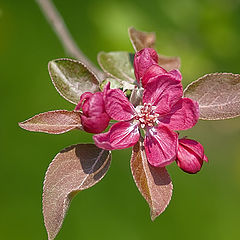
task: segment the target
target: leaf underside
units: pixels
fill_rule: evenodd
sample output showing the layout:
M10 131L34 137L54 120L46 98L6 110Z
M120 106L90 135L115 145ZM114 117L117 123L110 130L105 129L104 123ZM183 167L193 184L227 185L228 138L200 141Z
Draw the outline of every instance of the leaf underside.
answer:
M169 175L166 168L158 168L152 166L148 163L143 144L143 142L138 142L133 148L131 160L131 169L134 180L140 192L145 199L148 203L151 211L151 218L153 222L157 217L165 210L169 203L171 199L173 186Z
M38 132L42 132L50 134L59 134L67 132L74 129L82 129L81 121L80 116L80 112L71 111L63 110L54 110L56 111L51 111L38 114L27 120L19 123L19 126L24 129L30 131Z
M97 78L85 65L80 62L76 60L68 59L57 59L49 62L48 67L50 76L55 87L61 96L63 96L65 99L74 104L78 103L81 95L85 92L91 92L93 93L99 91L99 82Z
M214 73L212 74L208 74L202 77L188 85L184 92L184 96L192 99L198 102L200 110L200 119L207 120L218 120L232 118L240 116L240 74L224 73Z
M139 51L144 48L154 48L155 43L156 39L156 36L154 32L144 32L136 30L134 27L130 27L128 30L130 40L132 44L134 49L136 52Z
M58 153L50 165L46 173L43 190L43 200L42 200L44 220L45 225L48 235L48 239L51 240L55 238L60 229L72 198L80 191L89 188L99 182L105 175L110 166L111 158L111 152L99 148L92 144L78 144L67 148Z
M159 55L158 64L162 67L168 71L175 69L180 69L181 63L180 58L178 57L172 57L161 55Z
M132 44L134 49L136 52L141 50L144 48L154 48L155 43L156 39L156 36L154 32L144 32L136 30L134 27L130 27L128 30L130 40ZM161 55L159 55L159 59L158 64L162 67L168 71L175 69L179 69L181 64L180 59L179 57L173 57Z

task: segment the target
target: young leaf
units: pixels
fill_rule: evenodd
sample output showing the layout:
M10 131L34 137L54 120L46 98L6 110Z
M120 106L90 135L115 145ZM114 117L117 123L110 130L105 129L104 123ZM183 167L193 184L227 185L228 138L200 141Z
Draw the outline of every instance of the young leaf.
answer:
M59 134L67 132L74 129L82 129L81 121L80 116L80 112L71 111L63 110L54 110L56 111L51 111L43 113L38 114L29 119L19 123L19 126L24 129L30 131L38 132L42 132L50 134Z
M232 118L236 117L240 115L240 74L224 73L214 73L212 74L208 74L202 77L188 85L184 92L184 96L192 99L197 101L199 105L200 111L200 119L209 120L216 120Z
M154 32L142 32L137 30L133 27L130 27L128 30L129 36L132 44L135 51L139 51L144 48L154 48L155 43L156 39L156 36ZM159 55L159 65L168 71L172 70L173 69L179 69L180 67L180 58L178 57L168 57L163 55Z
M154 48L154 45L156 40L156 36L154 32L149 32L151 33L139 31L134 28L135 27L130 27L128 30L130 40L132 44L134 49L136 52L139 51L144 48Z
M140 192L145 199L148 203L151 210L151 218L153 222L165 209L169 203L171 199L173 186L169 175L165 168L159 168L151 166L148 162L146 156L143 144L142 142L138 142L133 148L131 160L131 169L133 177L138 188Z
M106 53L101 51L98 55L98 62L101 67L105 73L106 72L109 76L116 78L120 81L125 81L129 83L133 83L135 80L134 71L133 66L131 62L131 55L127 52L112 52Z
M159 57L158 61L159 65L168 71L175 69L179 69L181 64L180 58L178 57L170 57L162 55L159 55Z
M110 77L106 78L105 81L104 79L100 85L100 88L103 92L104 87L110 82L110 86L112 89L123 88L123 87L120 81L115 78L108 78Z
M87 91L93 93L99 91L99 82L94 74L85 66L80 62L75 60L69 59L57 59L49 62L48 67L50 76L55 87L61 96L63 96L65 99L74 104L78 104L81 94Z
M72 198L80 191L91 187L100 181L105 175L110 165L111 159L111 154L110 152L99 148L92 144L78 144L67 148L58 153L50 165L46 173L43 190L43 209L44 221L49 240L53 240L56 236L60 229Z

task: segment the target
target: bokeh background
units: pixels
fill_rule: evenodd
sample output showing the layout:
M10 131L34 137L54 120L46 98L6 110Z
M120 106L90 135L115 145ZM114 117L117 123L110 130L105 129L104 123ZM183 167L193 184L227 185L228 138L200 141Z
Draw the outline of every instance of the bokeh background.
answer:
M240 239L240 118L222 121L200 121L198 125L185 134L199 141L204 145L206 153L209 158L209 164L205 164L201 172L195 175L189 175L179 170L175 163L168 167L174 184L174 191L172 200L166 211L154 222L150 220L148 206L138 191L132 179L129 166L130 150L114 151L112 164L108 173L102 181L94 187L78 194L73 201L57 240L64 239L72 240L81 239L88 240L97 239L106 240L185 239L206 239L231 240ZM47 239L41 209L42 184L45 172L50 162L59 151L69 145L84 142L92 142L91 134L75 131L56 136L24 131L18 127L17 122L22 121L40 112L57 109L66 109L71 110L74 106L64 100L53 87L47 69L47 62L53 59L67 56L57 38L34 1L0 0L0 74L1 92L0 97L1 115L0 119L1 163L0 183L1 187L0 206L0 238L6 240L12 239L27 240ZM96 56L99 51L133 51L127 33L127 27L133 26L140 30L155 31L157 35L157 50L162 54L181 57L182 63L183 82L184 86L206 73L219 72L240 73L240 0L234 0L147 0L101 0L69 1L54 0L56 5L75 39L85 54L96 63Z

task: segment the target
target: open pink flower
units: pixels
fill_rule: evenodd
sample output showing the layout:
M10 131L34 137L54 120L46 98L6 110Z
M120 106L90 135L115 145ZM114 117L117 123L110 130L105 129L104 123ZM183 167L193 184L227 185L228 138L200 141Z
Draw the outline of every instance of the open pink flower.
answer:
M86 92L81 95L80 100L75 109L76 112L82 108L81 121L83 128L86 132L93 133L99 133L105 130L109 124L110 118L106 112L105 110L105 106L103 98L103 93L101 92L92 93L90 92Z
M179 139L179 143L178 148L177 157L176 161L179 167L184 171L188 173L194 174L201 170L202 165L204 161L208 162L208 159L204 153L204 149L202 145L196 141L194 140L183 138L184 139Z
M143 92L142 105L135 107L127 99L122 91L118 89L111 89L109 84L105 87L104 92L105 110L112 119L119 121L112 126L107 133L98 134L93 137L96 145L101 148L109 150L127 148L136 144L140 137L140 129L144 129L146 134L145 135L144 143L147 157L150 164L157 167L163 167L173 162L176 158L178 146L178 134L173 131L176 130L184 130L193 127L199 119L199 110L197 102L194 101L188 98L182 98L183 92L181 82L174 76L169 74L167 75L160 75L150 79Z
M158 55L156 51L154 49L150 48L144 48L136 53L134 59L134 64L135 74L136 78L139 83L141 82L142 86L145 88L146 85L151 78L161 75L171 75L173 76L180 81L181 81L182 77L180 72L176 69L172 70L168 72L163 68L158 65Z

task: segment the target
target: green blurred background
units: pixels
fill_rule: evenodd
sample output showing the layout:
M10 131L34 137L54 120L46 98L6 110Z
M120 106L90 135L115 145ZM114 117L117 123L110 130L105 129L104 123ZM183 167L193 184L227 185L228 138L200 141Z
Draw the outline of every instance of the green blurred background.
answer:
M112 165L106 177L94 187L78 194L72 203L60 233L56 239L82 239L86 240L99 239L106 240L185 239L211 239L226 240L239 239L240 233L240 118L222 121L200 121L198 125L186 133L190 137L200 141L204 145L210 164L205 164L201 172L195 175L189 175L179 170L175 163L168 167L174 184L174 193L170 204L166 210L155 222L151 222L147 204L138 191L132 179L129 166L130 150L114 151ZM0 0L0 46L1 116L0 120L1 156L0 238L6 240L10 239L27 240L47 239L41 209L42 184L45 172L51 160L63 147L82 142L92 142L92 134L76 131L57 136L24 131L18 127L17 122L22 121L40 112L57 109L66 109L71 110L74 106L64 100L55 90L50 80L47 69L47 62L53 59L66 56L59 41L40 11L35 1ZM123 0L88 0L82 1L72 0L64 1L56 0L55 3L71 32L84 53L96 64L96 56L99 51L116 51L120 50L133 51L127 33L127 28L132 25L141 30L155 31L157 35L157 49L160 53L171 56L176 55L181 57L182 63L183 82L184 86L206 73L219 72L240 73L240 0L203 0L199 1L187 0L141 0L137 1Z

